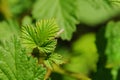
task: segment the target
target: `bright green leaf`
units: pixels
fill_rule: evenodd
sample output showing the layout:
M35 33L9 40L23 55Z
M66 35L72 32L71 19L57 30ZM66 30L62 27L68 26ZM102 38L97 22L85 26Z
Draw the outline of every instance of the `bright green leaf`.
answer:
M53 64L55 64L59 65L64 63L63 57L59 54L55 53L51 54L47 60L44 60L44 63L48 68L53 69Z
M5 80L43 80L44 78L45 73L45 69L42 66L38 65L37 64L37 59L30 57L27 56L25 49L22 48L20 42L17 38L14 38L12 39L2 43L2 45L0 47L0 79Z
M6 63L2 61L0 61L0 69L4 74L5 75L7 76L7 79L12 80L18 80L16 79L14 74Z
M36 22L36 25L35 26L29 25L23 26L22 29L22 42L25 47L32 50L32 49L37 47L41 53L50 53L54 51L57 41L55 40L55 36L56 37L59 30L59 29L54 19L49 19L51 20L43 20Z
M55 64L60 65L58 64L63 64L64 63L63 56L59 55L61 54L54 53L52 55L51 53L49 60L53 61Z
M97 66L97 64L96 66L98 60L98 56L97 49L95 43L96 37L95 33L88 33L86 34L85 34L81 36L80 37L79 39L74 42L72 48L74 52L73 51L69 62L69 63L65 65L65 68L70 71L81 73L85 74L89 74L90 71L94 71L95 73Z
M52 70L53 68L53 67L52 63L53 65L52 61L48 60L45 60L44 63L46 66L47 67Z
M75 25L76 27L77 17L76 11L77 9L76 4L77 4L76 0L37 0L35 4L34 5L33 9L32 14L35 19L43 19L54 18L56 19L58 24L61 29L64 29L64 31L61 35L62 39L65 39L70 40L72 36L72 34L76 29Z

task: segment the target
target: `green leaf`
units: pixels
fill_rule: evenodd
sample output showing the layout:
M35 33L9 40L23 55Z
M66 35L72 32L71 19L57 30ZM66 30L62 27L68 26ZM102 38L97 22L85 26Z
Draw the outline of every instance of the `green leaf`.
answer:
M59 29L54 19L49 19L51 20L43 20L36 22L36 25L34 26L30 25L24 26L22 28L22 42L25 47L32 50L34 48L38 47L38 49L39 49L41 53L50 53L54 51L57 41L55 39L56 36L59 30Z
M107 40L106 52L105 52L107 56L107 66L108 68L112 68L113 70L112 69L112 74L115 73L113 76L115 80L116 77L114 76L117 76L117 72L120 67L120 32L119 34L120 28L120 22L111 22L113 21L109 22L106 28L106 32L105 36Z
M61 34L61 38L65 40L65 39L70 40L72 36L72 34L76 29L75 24L76 26L77 20L77 16L76 11L77 9L76 4L77 4L76 0L43 0L45 1L41 0L37 0L35 4L34 5L33 9L32 14L35 19L43 19L54 18L56 19L58 24L61 29L65 29L64 30L63 34Z
M22 25L31 24L32 24L32 18L29 16L25 16L22 20Z
M23 1L19 0L8 0L9 7L11 11L14 15L15 16L16 15L20 15L22 13L27 12L30 8L31 10L31 7L34 1L32 0L27 0Z
M97 65L99 54L98 56L96 45L95 43L96 39L96 34L94 33L87 33L83 35L78 38L72 45L72 51L74 52L68 52L73 54L69 55L71 56L69 60L70 61L69 63L65 65L65 69L67 69L67 70L79 73L87 74L85 75L89 74L89 72L93 71L94 73L97 69ZM94 54L94 58L93 56Z
M21 47L20 40L19 42L18 37L17 39L16 37L12 39L2 43L2 45L0 47L0 79L5 80L42 80L44 79L45 71L46 71L42 66L38 65L37 64L37 59L33 58L29 56L27 56L25 49Z
M65 63L65 61L64 61L62 56L60 54L54 53L52 54L51 54L47 60L44 60L44 63L48 68L53 69L53 64L55 64L59 65Z
M5 75L7 76L7 79L12 80L18 80L16 79L14 74L6 63L2 61L0 61L0 69L4 74Z
M14 35L18 35L19 33L19 27L17 22L13 20L8 20L6 21L1 21L0 24L0 40L6 40L10 38L10 37Z
M108 1L111 5L115 7L120 8L120 0L108 0Z
M108 23L108 24L106 28L106 35L105 35L107 39L106 56L107 54L108 60L108 64L111 64L111 67L120 65L120 48L119 50L120 46L120 32L119 34L120 26L120 22L115 22L117 23L113 22L112 22Z
M100 24L106 21L107 20L108 20L113 17L117 15L119 12L119 8L117 7L113 7L110 1L111 0L77 0L78 2L78 7L79 11L78 9L79 20L83 23L89 25L87 26L95 27L99 27L94 25L96 25Z
M44 63L46 66L47 67L52 70L53 70L53 66L52 63L53 65L52 61L48 60L45 60Z
M64 63L63 56L59 55L61 54L54 53L52 55L51 53L49 60L53 61L55 64L60 65L58 64L63 64Z

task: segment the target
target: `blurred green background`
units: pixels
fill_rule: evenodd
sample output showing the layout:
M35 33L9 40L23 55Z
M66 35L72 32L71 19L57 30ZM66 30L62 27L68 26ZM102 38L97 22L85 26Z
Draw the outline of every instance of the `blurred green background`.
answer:
M69 73L68 75L62 74L58 72L53 72L50 77L51 77L51 80L79 80L76 78L71 76L70 74L76 73L76 75L81 74L91 78L93 80L120 80L120 69L119 71L120 65L120 21L119 23L120 17L120 0L0 0L0 41L9 39L12 35L16 35L19 36L21 27L23 25L30 24L34 24L37 20L55 18L57 22L60 29L64 29L64 31L58 39L58 44L56 50L56 51L64 57L66 61L66 63L62 65L61 66L62 69ZM83 79L86 80L88 79Z

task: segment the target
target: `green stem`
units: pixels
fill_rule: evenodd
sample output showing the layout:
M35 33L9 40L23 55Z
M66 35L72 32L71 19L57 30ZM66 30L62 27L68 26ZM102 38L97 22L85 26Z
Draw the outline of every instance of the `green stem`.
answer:
M54 72L56 72L60 74L69 76L75 78L79 80L92 80L86 76L82 74L71 72L65 70L54 64L53 68L54 66L53 70L54 68Z

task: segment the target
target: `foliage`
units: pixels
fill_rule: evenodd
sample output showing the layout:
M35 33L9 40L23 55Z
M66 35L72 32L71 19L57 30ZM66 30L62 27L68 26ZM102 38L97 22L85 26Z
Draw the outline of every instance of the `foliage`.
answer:
M34 48L38 48L40 55L37 57L42 58L45 54L45 59L43 59L44 61L52 64L53 62L57 64L61 64L63 63L62 58L62 56L54 53L53 55L53 52L54 50L57 42L55 38L59 35L58 34L59 29L54 19L50 19L52 20L43 20L36 22L36 23L35 27L31 25L27 25L22 27L21 33L22 33L20 41L16 37L10 40L9 41L9 37L7 42L2 40L2 42L0 48L0 78L4 80L27 80L25 79L32 80L36 80L41 79L43 80L45 75L45 69L41 66L36 64L38 63L37 59L36 59L32 57L27 55L26 53L27 53L25 49L29 49L31 52ZM46 66L51 68L51 65L49 66L45 63ZM23 44L24 48L22 48L22 46ZM11 25L15 26L12 24L11 24ZM13 33L12 37L14 35ZM22 43L22 45L20 44Z
M61 64L63 63L62 59L60 55L54 53L54 50L56 46L57 40L55 39L58 35L59 28L58 27L54 19L49 19L51 20L43 20L36 22L35 26L29 25L23 26L22 29L22 33L21 40L22 38L22 43L24 46L25 47L31 51L30 53L31 53L33 49L37 48L39 52L38 51L38 55L37 57L41 58L41 57L43 58L43 62L44 62L46 66L52 69L52 62L56 63L57 64ZM34 53L33 55L35 55Z
M98 60L98 56L96 47L95 42L95 34L93 33L89 33L85 34L81 36L75 41L73 42L72 47L72 51L65 51L69 49L65 49L64 47L59 47L60 49L59 48L58 53L63 53L62 55L66 55L68 57L68 61L70 61L66 64L64 66L65 69L72 72L76 72L80 74L81 73L85 75L88 75L91 71L95 72L98 70L96 69L97 65L96 64ZM71 78L67 76L63 76L63 80L76 80L75 78ZM90 56L93 56L94 54L94 58ZM84 79L82 80L86 80L88 79ZM61 51L62 49L63 51ZM64 53L62 52L64 51Z
M13 20L9 20L7 21L1 21L0 24L0 31L1 29L0 34L0 40L6 40L12 36L14 35L18 35L19 33L19 27L17 22ZM8 34L6 36L2 34Z
M37 47L40 51L42 53L50 53L54 51L56 43L55 36L56 36L59 29L58 28L54 20L42 20L37 22L36 21L35 27L30 25L27 25L22 27L22 35L21 39L22 37L22 42L25 46L26 47L29 49L32 49Z
M81 64L77 64L76 67L83 67L85 68L79 68L79 69L80 70L72 70L74 71L78 72L77 71L81 72L85 74L88 74L90 70L91 71L96 71L97 64L96 66L96 64L98 60L98 56L97 49L95 43L95 37L96 37L95 33L88 33L82 36L76 41L73 43L73 48L74 54L78 55L72 58L74 59L70 59L72 60L71 63L73 61L73 63L77 63L75 62L74 61L77 61ZM71 69L75 69L75 68L69 68ZM94 58L91 57L94 55ZM76 64L72 65L75 66L75 65ZM78 69L78 68L76 68L77 69Z
M120 41L120 37L119 39L120 33L119 35L120 26L120 22L112 22L108 23L108 24L106 28L106 36L107 40L108 40L106 49L107 61L107 66L108 68L112 68L112 72L114 80L116 80L117 74L118 68L119 70L120 62L120 48L119 50L120 46L120 43L119 45Z
M16 38L16 37L12 39L4 42L3 43L0 47L0 79L3 80L36 80L41 79L43 80L45 73L45 69L43 68L39 65L38 66L36 62L37 60L35 58L27 56L27 55L24 48L22 48L21 44L18 38Z
M79 11L78 9L79 13L78 11L79 15L78 13L79 19L81 22L82 23L84 23L90 26L95 27L94 25L96 25L106 21L107 20L112 17L114 17L114 15L118 14L119 10L118 5L116 8L116 5L112 3L108 0L78 0L78 7Z
M72 0L46 0L42 1L43 0L37 0L35 4L34 5L33 9L32 14L35 19L39 19L54 18L52 17L56 18L58 24L60 28L64 29L64 33L61 35L62 39L65 39L70 40L72 36L72 33L76 30L75 25L77 21L77 15L76 10L77 8L76 3L77 5L76 1ZM46 8L45 6L43 11L43 7L44 5L46 5ZM47 2L49 1L49 3Z
M93 80L120 80L120 71L119 64L120 66L119 58L120 60L119 49L120 45L119 44L119 40L120 34L119 36L120 21L119 23L120 17L119 18L120 10L120 0L23 0L25 1L19 0L0 0L0 80L46 80L51 78L51 80L90 80L90 78Z

